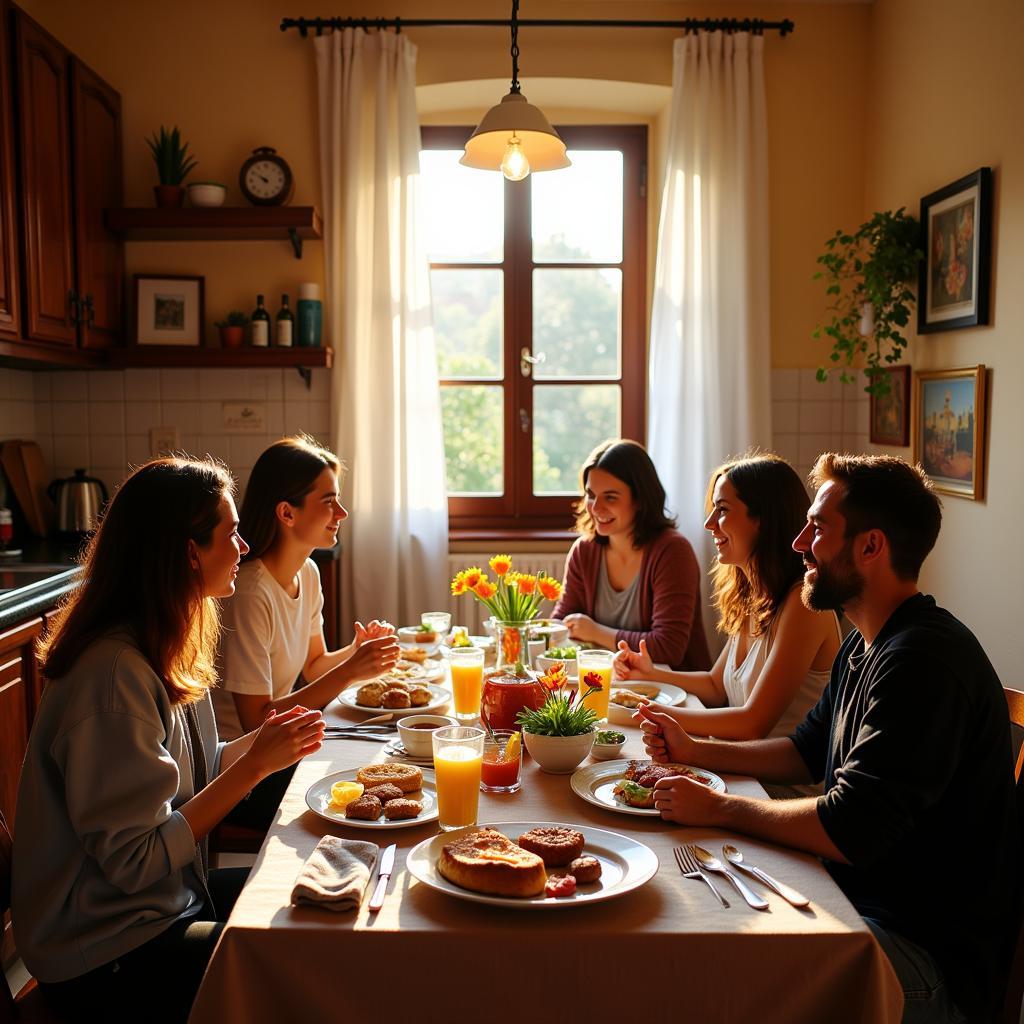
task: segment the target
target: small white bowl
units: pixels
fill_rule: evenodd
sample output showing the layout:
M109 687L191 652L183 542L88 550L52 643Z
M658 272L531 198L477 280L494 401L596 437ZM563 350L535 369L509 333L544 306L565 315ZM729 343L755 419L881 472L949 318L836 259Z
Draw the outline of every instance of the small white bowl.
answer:
M187 186L188 197L191 205L195 207L202 207L206 208L223 206L226 196L226 187L215 183L195 183Z
M622 749L625 743L625 739L615 743L601 743L597 742L595 737L595 742L591 750L591 756L596 760L613 760L619 757Z
M570 774L585 760L593 746L595 735L594 731L574 736L550 736L531 733L524 729L523 736L526 749L541 770L550 774Z
M435 729L458 725L457 721L453 718L437 715L422 714L406 716L399 720L398 725L399 736L407 752L414 757L423 758L432 758L433 754L432 741L432 736ZM421 727L429 724L432 728ZM421 728L415 728L418 724Z
M531 636L544 639L547 648L569 645L569 629L559 620L540 620L531 627Z
M578 675L578 667L576 659L569 659L553 658L546 655L539 655L536 659L537 668L542 672L546 672L559 664L564 665L567 679L576 679Z
M419 627L411 626L397 629L397 637L400 643L419 646L431 653L435 652L441 644L441 638L440 634L435 634L435 639L429 642L425 642L418 638L424 635L419 631Z

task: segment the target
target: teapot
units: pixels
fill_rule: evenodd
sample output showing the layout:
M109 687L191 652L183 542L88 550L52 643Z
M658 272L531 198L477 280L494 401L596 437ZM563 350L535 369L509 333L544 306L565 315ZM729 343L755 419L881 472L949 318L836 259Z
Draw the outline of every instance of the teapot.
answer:
M85 469L77 468L73 477L54 480L47 489L47 494L55 503L57 530L64 534L79 535L90 532L96 528L99 516L109 496L105 484L97 478L86 476Z

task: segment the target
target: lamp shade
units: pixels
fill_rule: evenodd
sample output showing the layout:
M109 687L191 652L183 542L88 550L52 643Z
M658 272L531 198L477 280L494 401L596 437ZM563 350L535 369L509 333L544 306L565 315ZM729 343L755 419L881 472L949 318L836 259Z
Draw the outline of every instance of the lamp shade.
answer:
M521 93L510 92L499 103L488 110L467 143L460 164L484 170L499 170L511 137L513 133L520 141L522 149L528 160L530 170L536 172L564 168L572 165L566 154L566 147L541 110L529 103Z

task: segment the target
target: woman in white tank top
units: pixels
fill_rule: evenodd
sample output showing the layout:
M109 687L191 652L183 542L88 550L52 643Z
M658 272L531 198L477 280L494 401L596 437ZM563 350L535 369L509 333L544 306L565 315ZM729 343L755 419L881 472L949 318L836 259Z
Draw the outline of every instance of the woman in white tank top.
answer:
M836 614L811 611L802 604L799 584L803 576L803 563L791 544L803 527L810 502L802 482L790 465L776 455L760 454L723 464L712 476L708 493L708 516L704 526L713 534L718 559L712 570L714 603L719 613L719 628L729 640L709 672L676 672L655 668L642 641L638 652L621 643L614 667L618 680L641 679L673 684L697 695L705 709L658 708L674 716L689 732L735 741L789 735L817 701L829 678L832 662L842 641Z

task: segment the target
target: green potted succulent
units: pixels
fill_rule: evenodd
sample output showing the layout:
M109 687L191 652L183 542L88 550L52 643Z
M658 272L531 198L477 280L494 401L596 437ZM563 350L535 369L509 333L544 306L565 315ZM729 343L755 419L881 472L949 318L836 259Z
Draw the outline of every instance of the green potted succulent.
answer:
M826 311L831 319L812 333L818 339L823 333L832 340L831 363L845 362L840 379L847 384L856 378L846 370L862 355L868 394L882 395L889 392L889 379L884 364L900 363L906 342L902 332L909 323L914 294L910 286L917 277L919 265L924 256L920 246L919 222L902 207L895 211L877 212L852 234L839 230L826 242L826 251L816 259L822 267L814 276L816 280L824 279L830 303ZM819 381L826 381L831 368L819 367L816 374Z
M175 126L169 133L164 126L160 126L159 134L155 133L147 141L157 167L159 182L153 189L158 207L178 207L182 205L185 193L183 182L197 163L196 159L188 155L188 143L182 144L179 128Z
M237 311L230 311L224 320L215 321L215 326L219 329L222 348L229 348L241 347L244 341L244 330L249 321L247 316L243 312Z
M595 738L596 713L584 704L586 697L602 688L600 677L581 680L579 689L566 688L567 679L564 666L560 664L540 677L539 682L547 693L546 701L538 708L525 708L517 714L516 721L522 728L526 749L542 770L552 774L569 774L591 753Z

